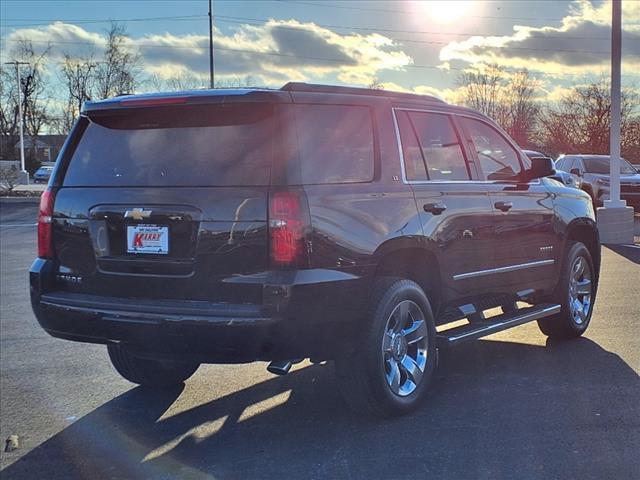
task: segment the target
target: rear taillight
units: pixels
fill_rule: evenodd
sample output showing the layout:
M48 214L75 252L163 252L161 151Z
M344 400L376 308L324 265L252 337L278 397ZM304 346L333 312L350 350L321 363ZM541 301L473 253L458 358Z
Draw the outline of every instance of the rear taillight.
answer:
M52 221L54 196L51 190L47 189L41 195L37 224L38 232L38 257L43 258L53 258L52 233Z
M307 252L305 242L310 222L307 202L303 191L291 190L272 192L269 197L270 258L273 265L281 267L308 267Z

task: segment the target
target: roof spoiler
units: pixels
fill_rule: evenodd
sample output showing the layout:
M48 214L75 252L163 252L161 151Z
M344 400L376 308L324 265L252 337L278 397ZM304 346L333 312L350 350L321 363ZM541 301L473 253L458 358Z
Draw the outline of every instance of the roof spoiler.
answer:
M385 90L352 87L312 84L301 82L289 82L281 88L282 91L295 92L326 93L361 95L383 97L401 100L403 99L417 101L415 100L442 103L447 103L442 100L430 95L422 95L410 93L389 91Z

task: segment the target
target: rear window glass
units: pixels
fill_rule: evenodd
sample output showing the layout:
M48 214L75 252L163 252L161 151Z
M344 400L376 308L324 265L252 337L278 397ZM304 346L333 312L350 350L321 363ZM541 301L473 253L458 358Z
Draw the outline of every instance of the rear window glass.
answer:
M447 115L422 112L410 112L409 115L420 144L423 159L427 169L427 175L430 180L469 180L469 175L462 149L450 119Z
M86 128L71 158L64 180L66 186L157 186L268 185L270 181L270 169L274 153L275 117L273 104L248 104L206 105L151 108L119 111L109 114L95 114Z
M333 105L295 105L295 111L301 162L302 178L304 184L318 184L368 182L374 178L374 146L371 116L368 107Z

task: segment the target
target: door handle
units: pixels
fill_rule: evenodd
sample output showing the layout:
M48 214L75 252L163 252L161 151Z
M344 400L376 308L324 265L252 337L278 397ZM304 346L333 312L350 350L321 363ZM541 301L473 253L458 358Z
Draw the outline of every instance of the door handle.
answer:
M440 215L447 208L446 205L441 202L437 202L433 203L426 203L423 207L425 212L431 213L434 215Z
M512 208L513 207L513 203L511 202L507 202L499 201L494 204L496 208L504 212L506 212Z

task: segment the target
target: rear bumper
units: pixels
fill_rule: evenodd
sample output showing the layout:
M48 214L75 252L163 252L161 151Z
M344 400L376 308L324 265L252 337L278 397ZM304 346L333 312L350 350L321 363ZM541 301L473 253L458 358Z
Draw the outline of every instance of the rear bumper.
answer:
M165 355L196 357L202 362L232 363L314 356L330 356L337 345L336 337L347 338L336 333L348 331L349 320L356 317L360 307L354 300L362 295L363 281L358 277L331 270L312 270L286 273L279 284L265 284L264 289L266 299L263 305L218 303L198 301L119 298L59 291L53 283L54 262L37 259L33 264L30 273L31 303L38 322L52 336L74 341L94 343L125 343L140 351Z

